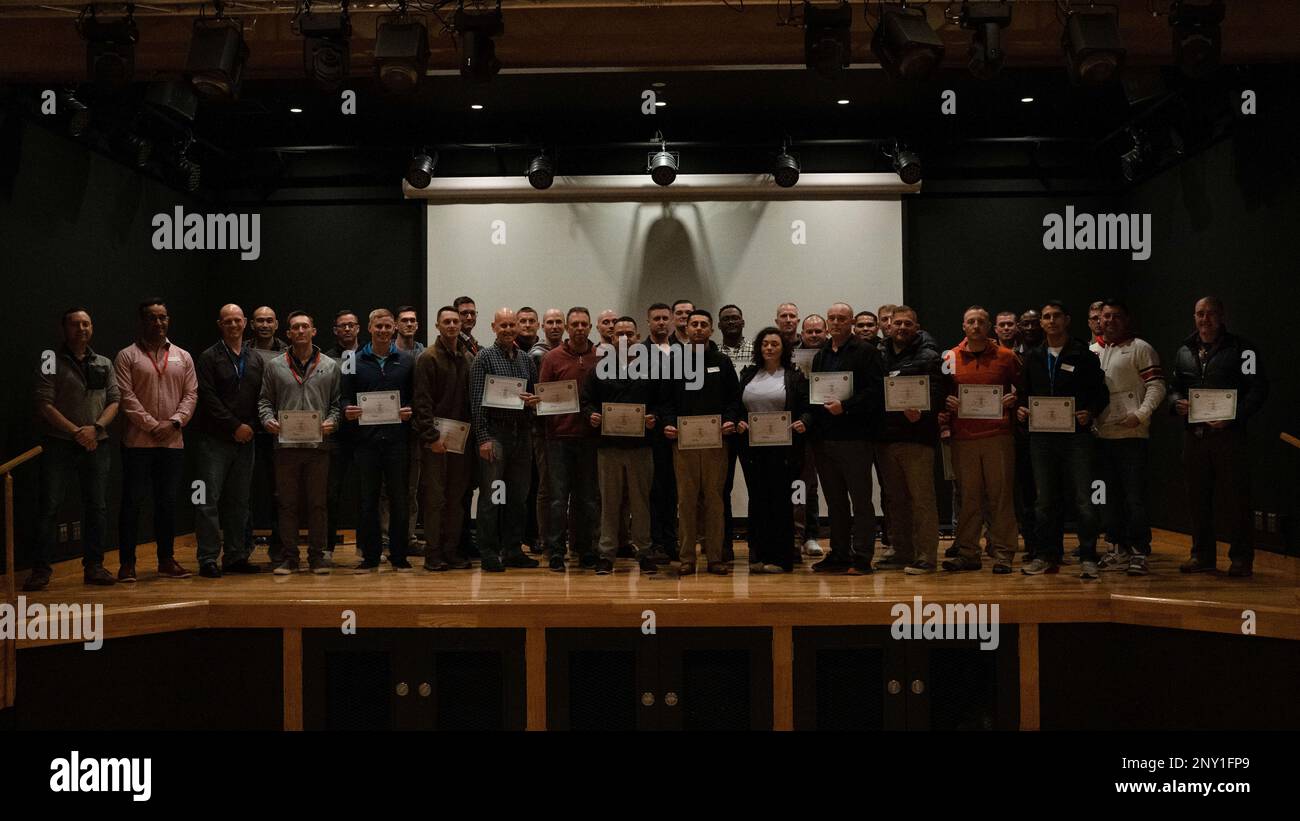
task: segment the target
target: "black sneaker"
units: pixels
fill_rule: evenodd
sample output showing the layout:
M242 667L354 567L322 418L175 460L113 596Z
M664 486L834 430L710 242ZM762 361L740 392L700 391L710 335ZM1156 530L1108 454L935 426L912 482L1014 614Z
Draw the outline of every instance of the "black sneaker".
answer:
M851 563L842 560L839 556L832 553L821 560L812 565L812 571L818 573L844 574L848 572Z
M295 558L293 559L284 559L277 565L273 571L274 575L278 575L285 576L297 573L299 569L299 560Z
M977 557L966 558L959 555L941 563L943 570L952 572L971 571L979 571L982 567L982 560Z
M657 574L659 569L657 564L648 556L643 556L638 561L638 565L642 574Z
M1188 574L1192 573L1215 572L1216 569L1214 560L1203 561L1199 556L1193 556L1187 561L1180 565L1179 570L1183 573Z
M916 560L908 565L904 570L904 573L911 575L931 574L935 571L934 565L927 561L923 560Z
M505 567L516 568L535 568L540 566L540 562L520 552L513 555L509 555L503 558L502 563Z
M222 572L229 574L256 574L261 572L261 568L256 565L251 563L247 558L243 558L222 566Z
M89 565L83 569L83 583L87 585L102 586L111 586L117 583L112 574L104 568L102 564Z
M562 573L566 572L566 563L564 557L555 553L549 560L549 569L555 572Z
M355 565L352 569L353 574L361 575L378 572L379 562L363 559Z
M329 575L333 566L332 560L323 555L318 557L309 557L308 564L310 572L315 575Z
M958 545L955 543L947 548L944 553L945 558L957 558L960 554L960 549Z
M205 562L200 565L199 575L204 578L216 579L222 577L222 569L214 562Z
M580 569L595 569L598 559L596 554L587 553L580 555L579 562Z
M406 557L394 557L390 555L389 559L389 563L392 569L397 572L409 572L414 569Z
M614 571L614 563L610 560L606 558L598 558L596 562L595 569L596 575L611 575Z
M484 572L505 572L506 567L499 558L488 556L481 557L480 569Z

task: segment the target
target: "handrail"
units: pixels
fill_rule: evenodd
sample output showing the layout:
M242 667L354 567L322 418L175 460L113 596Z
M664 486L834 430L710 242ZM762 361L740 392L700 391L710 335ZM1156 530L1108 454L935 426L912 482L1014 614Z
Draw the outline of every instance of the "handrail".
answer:
M11 460L0 465L0 475L4 475L9 473L14 469L41 454L44 449L40 446L36 446Z

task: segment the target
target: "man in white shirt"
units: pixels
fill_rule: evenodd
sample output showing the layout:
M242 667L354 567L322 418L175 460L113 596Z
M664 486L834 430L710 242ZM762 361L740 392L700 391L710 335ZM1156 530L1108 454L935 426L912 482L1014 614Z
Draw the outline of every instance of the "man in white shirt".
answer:
M1146 480L1150 419L1166 395L1166 386L1158 355L1149 343L1132 335L1130 315L1125 305L1116 299L1102 300L1101 315L1102 338L1089 347L1100 359L1110 397L1109 403L1096 422L1098 465L1106 482L1106 503L1103 508L1104 528L1114 548L1099 562L1104 569L1126 569L1128 575L1146 575L1151 533L1146 508Z

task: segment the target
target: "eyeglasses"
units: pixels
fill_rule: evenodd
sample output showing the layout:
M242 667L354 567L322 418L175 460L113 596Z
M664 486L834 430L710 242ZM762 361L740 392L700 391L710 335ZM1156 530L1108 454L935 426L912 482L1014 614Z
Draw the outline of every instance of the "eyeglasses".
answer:
M355 329L359 328L359 323L343 323L335 324L335 329L346 330Z

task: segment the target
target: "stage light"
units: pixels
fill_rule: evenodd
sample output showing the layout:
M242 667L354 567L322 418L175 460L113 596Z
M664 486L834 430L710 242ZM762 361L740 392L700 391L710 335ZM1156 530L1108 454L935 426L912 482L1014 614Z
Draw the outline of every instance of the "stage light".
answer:
M172 172L173 181L187 192L195 192L199 187L201 179L201 167L190 155L194 140L192 136L177 142L177 150L175 162Z
M1150 148L1149 141L1141 132L1130 130L1128 135L1132 145L1120 158L1121 173L1126 182L1132 182L1139 176L1150 155Z
M919 155L914 151L901 147L896 147L892 159L893 169L905 184L914 185L920 182L922 178L922 167Z
M1005 53L1001 44L1001 30L1011 24L1011 6L1005 2L971 2L967 0L962 6L960 20L962 28L974 31L968 55L969 72L978 79L991 79L1002 69Z
M471 106L470 106L472 110L483 110L484 106L481 104L471 104Z
M800 166L796 158L789 154L787 149L783 149L781 154L777 156L772 173L774 180L778 186L785 188L793 187L798 181L800 174Z
M1186 75L1193 78L1205 78L1218 67L1221 48L1221 23L1224 19L1225 9L1223 0L1174 0L1169 13L1175 61Z
M1126 52L1120 41L1117 14L1113 11L1089 9L1072 11L1067 19L1062 35L1062 46L1071 80L1075 85L1096 86L1105 84L1117 78L1124 65Z
M208 99L233 102L238 97L244 66L249 54L242 30L242 24L238 19L219 16L213 19L202 18L195 20L185 74L196 93Z
M648 155L647 170L655 183L661 186L668 186L675 180L679 167L680 157L678 153L668 151L662 135L657 133L655 139L660 145L660 150Z
M289 110L290 113L297 114L303 113L303 109L299 107L291 107Z
M129 158L135 168L141 169L147 166L152 154L153 141L134 130L128 130L119 135L115 141L119 151Z
M846 99L841 99L837 100L837 105L846 105L850 104L850 100Z
M1035 98L1033 97L1023 97L1019 100L1023 103L1030 103L1034 102Z
M528 181L535 189L542 190L550 188L554 180L554 165L551 159L544 154L540 154L531 161L527 174Z
M495 53L495 43L492 38L504 34L503 18L499 5L494 11L474 13L468 12L462 7L456 10L453 27L459 36L459 63L461 76L476 82L487 82L501 70L501 64Z
M803 1L803 19L806 65L823 78L832 79L840 75L843 69L849 67L851 60L851 34L852 12L851 6L843 0L832 8L818 7L808 0Z
M331 91L337 89L348 75L350 56L350 45L351 25L346 3L339 13L313 13L308 11L298 16L297 21L298 31L304 39L304 72L322 88Z
M125 17L107 22L98 19L93 5L86 6L79 15L76 26L79 33L87 43L87 76L94 81L116 86L126 85L131 81L134 67L134 48L138 38L138 30L133 17L133 6L128 3Z
M92 115L89 107L76 96L75 92L69 91L64 94L61 103L65 111L69 112L68 128L70 136L79 137L86 133L92 121Z
M416 89L427 68L429 56L428 35L426 25L421 19L399 16L381 18L377 24L377 33L375 49L375 72L380 83L389 92L400 94L410 93Z
M413 188L426 188L431 182L437 160L436 152L421 152L414 155L408 167L405 179Z
M937 34L929 25L923 9L917 8L896 8L883 11L872 39L871 48L887 74L896 79L911 80L923 80L937 68L944 56L944 46Z

